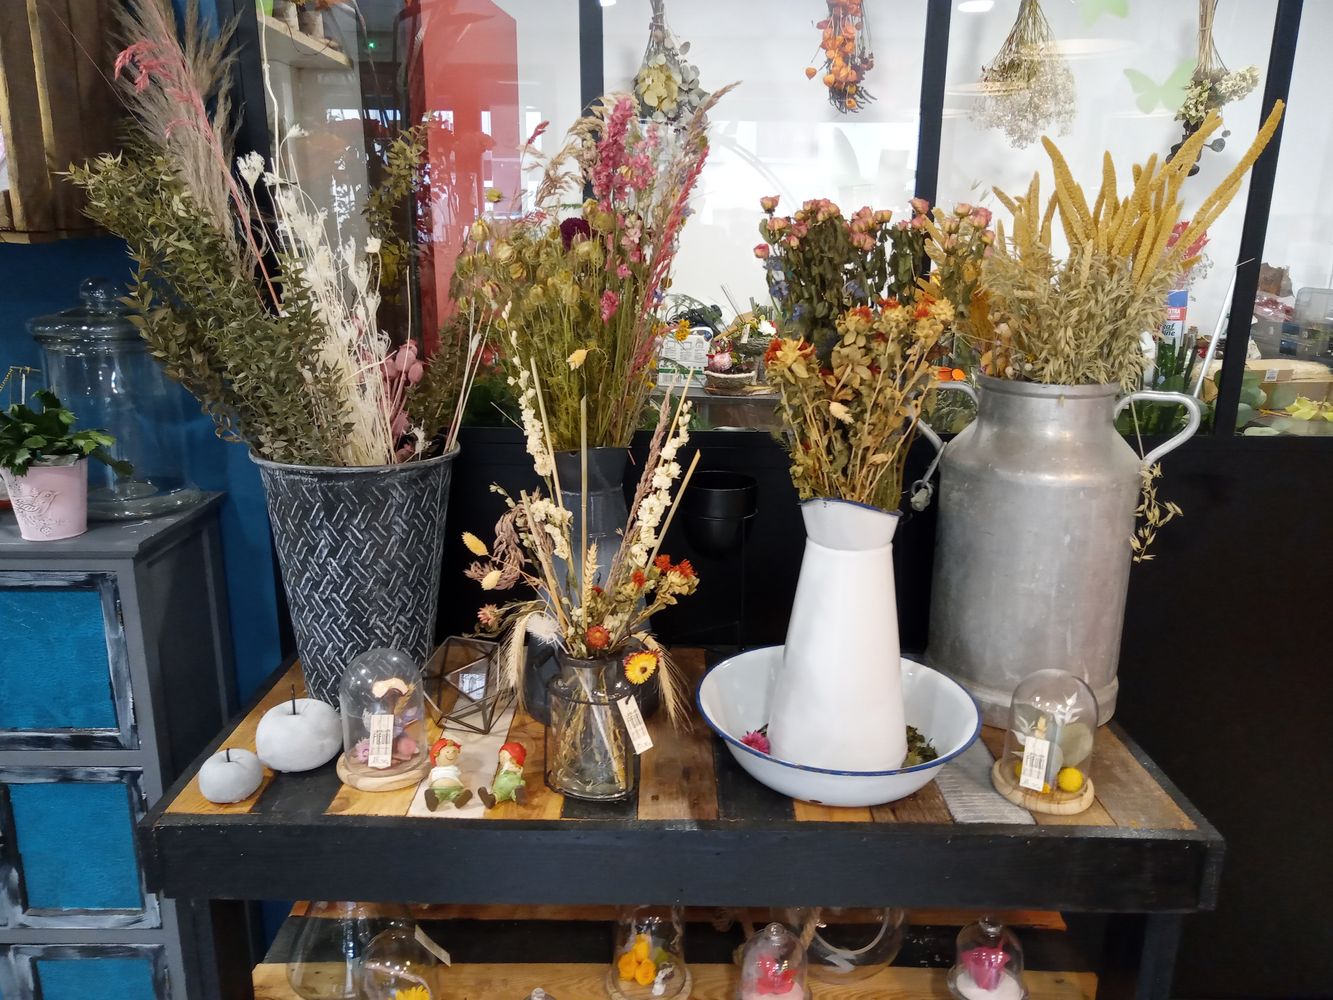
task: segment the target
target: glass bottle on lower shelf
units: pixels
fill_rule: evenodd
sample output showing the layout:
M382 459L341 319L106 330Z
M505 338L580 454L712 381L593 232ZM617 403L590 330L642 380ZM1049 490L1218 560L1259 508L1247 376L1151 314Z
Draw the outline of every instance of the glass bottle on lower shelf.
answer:
M546 785L568 797L590 801L617 801L627 797L635 790L637 761L628 729L617 702L634 695L634 689L626 679L621 658L578 659L557 651L560 673L547 684L551 718L545 735Z
M831 983L859 981L890 965L902 947L906 912L898 908L867 910L788 908L773 910L772 915L800 937L811 920L815 921L806 951L809 976L819 981Z
M1021 946L1013 932L988 915L963 928L957 937L956 962L947 975L951 995L959 1000L1026 1000L1028 995L1023 979L1023 954Z
M287 966L288 981L293 991L304 1000L362 1000L361 961L368 947L378 934L392 927L412 927L412 920L406 907L343 901L311 901L300 921Z
M362 997L366 1000L435 1000L439 995L436 988L440 962L418 939L416 926L396 924L378 934L370 943L362 956Z
M684 959L683 947L684 929L682 908L673 906L641 906L622 910L618 917L614 958L606 980L606 991L613 1000L648 1000L652 998L684 998L690 995L692 980Z

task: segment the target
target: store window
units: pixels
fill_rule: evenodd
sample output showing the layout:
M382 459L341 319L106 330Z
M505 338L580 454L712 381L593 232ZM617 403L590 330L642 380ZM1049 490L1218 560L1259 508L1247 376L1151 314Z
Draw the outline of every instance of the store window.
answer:
M1333 159L1333 124L1328 115L1327 95L1333 87L1333 64L1329 63L1326 41L1333 36L1333 3L1306 3L1303 8L1291 82L1289 104L1273 192L1236 427L1241 434L1333 435L1333 183L1328 168Z
M1043 97L1050 113L1044 128L1031 121L1031 103L993 106L988 120L979 85L982 67L992 65L1021 13L1017 0L956 3L952 14L940 164L939 203L979 202L995 210L998 221L1007 217L991 189L1022 194L1036 172L1040 175L1043 197L1053 192L1052 170L1039 136L1049 133L1090 198L1100 184L1103 151L1110 151L1123 184L1133 164L1169 155L1185 134L1177 114L1186 100L1188 85L1199 64L1201 4L1196 0L1166 0L1118 5L1088 1L1040 4L1053 41L1050 52L1056 68L1064 67ZM1209 230L1200 261L1171 294L1157 361L1146 380L1150 387L1189 392L1210 403L1214 398L1250 179L1247 175L1229 208ZM1204 151L1182 191L1185 221L1235 165L1263 120L1262 95L1276 11L1274 0L1215 5L1211 26L1212 58L1228 72L1246 71L1251 90L1221 107L1224 125ZM1185 419L1181 407L1137 407L1144 432L1163 432ZM1126 413L1120 429L1133 433ZM1057 232L1057 251L1066 246Z

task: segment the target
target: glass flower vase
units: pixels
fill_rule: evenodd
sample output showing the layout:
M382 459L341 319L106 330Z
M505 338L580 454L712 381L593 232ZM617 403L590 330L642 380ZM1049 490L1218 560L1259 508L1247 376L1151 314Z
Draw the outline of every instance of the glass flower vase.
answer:
M634 695L634 690L625 677L621 658L578 659L557 651L560 673L547 684L551 718L545 736L546 785L568 797L589 801L617 801L628 797L635 789L637 763L629 733L617 702Z

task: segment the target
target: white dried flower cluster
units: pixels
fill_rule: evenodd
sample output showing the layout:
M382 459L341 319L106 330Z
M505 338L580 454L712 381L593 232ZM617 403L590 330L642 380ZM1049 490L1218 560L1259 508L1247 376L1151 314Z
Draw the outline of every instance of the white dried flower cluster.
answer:
M533 461L535 471L541 476L548 477L554 472L550 454L547 447L542 423L537 413L537 391L530 372L520 367L517 375L508 376L507 382L515 390L526 441L526 449Z
M658 541L658 529L671 504L671 492L682 471L677 458L679 451L689 440L688 426L690 421L692 404L687 400L682 403L674 434L663 444L651 482L651 489L640 502L636 515L636 535L629 554L632 565L639 568L646 566L650 556Z
M539 497L528 502L527 508L531 525L535 529L540 527L550 537L554 556L564 560L570 559L569 531L572 520L572 511L566 509L547 497Z
M285 182L273 173L263 173L263 159L253 152L238 159L238 171L251 190L262 175L275 209L278 251L292 262L283 270L298 280L312 301L316 317L326 335L319 352L320 360L339 376L344 392L342 413L330 416L348 428L340 459L349 466L389 464L394 462L398 435L388 419L390 408L386 385L377 367L390 349L389 337L378 327L379 290L377 273L366 256L376 251L368 242L363 253L351 237L336 244L329 239L327 211L317 208L298 184Z
M970 113L971 120L982 126L1003 131L1013 147L1025 147L1054 131L1062 135L1069 134L1075 114L1076 94L1073 76L1064 58L1054 49L1044 47L1038 50L1023 50L1013 60L987 68L979 85L981 96Z

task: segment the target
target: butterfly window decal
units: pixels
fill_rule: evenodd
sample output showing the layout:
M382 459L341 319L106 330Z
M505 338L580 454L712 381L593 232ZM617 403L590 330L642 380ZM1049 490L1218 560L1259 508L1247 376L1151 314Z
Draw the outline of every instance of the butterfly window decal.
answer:
M1194 59L1186 59L1176 66L1174 70L1159 84L1148 74L1133 68L1125 68L1124 73L1134 93L1136 106L1144 115L1151 114L1159 108L1168 111L1173 111L1180 107L1184 99L1186 89L1195 71L1196 63Z

